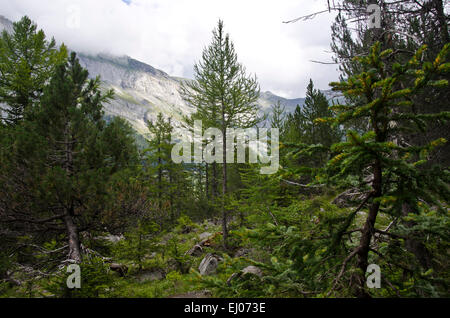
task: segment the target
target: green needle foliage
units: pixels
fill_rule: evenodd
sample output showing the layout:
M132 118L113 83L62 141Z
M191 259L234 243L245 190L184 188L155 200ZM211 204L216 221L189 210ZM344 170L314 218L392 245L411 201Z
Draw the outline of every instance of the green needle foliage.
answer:
M67 57L67 48L63 45L58 49L54 39L47 41L43 30L37 30L37 26L26 16L18 22L14 23L12 35L3 30L0 39L0 104L8 105L8 107L1 107L0 110L4 111L8 116L2 119L11 124L15 124L22 119L26 112L30 111L42 95L44 87L51 77L56 66L64 61Z
M217 27L213 32L212 42L203 52L201 61L194 66L194 81L186 82L180 91L187 102L197 108L193 118L201 120L206 128L213 127L219 129L222 133L223 160L222 171L222 211L223 243L226 248L228 231L227 220L227 212L225 208L225 198L228 192L228 173L226 161L227 153L226 145L227 145L226 134L227 128L247 128L255 126L263 120L259 115L259 109L256 103L260 92L256 77L247 76L244 66L238 62L237 54L229 35L225 34L223 21L219 21Z
M149 147L145 151L145 156L146 174L149 178L148 186L150 190L155 196L155 202L157 206L160 217L168 219L173 224L180 215L185 203L186 188L187 182L186 176L183 170L183 166L174 164L171 158L172 149L174 144L171 138L173 128L171 118L166 120L160 112L157 117L156 121L147 123L149 130L152 136L149 142Z
M435 0L422 4L405 1L384 1L383 25L398 24L381 32L369 29L361 22L353 34L345 23L346 17L353 17L364 9L367 1L340 0L341 11L333 27L332 48L341 67L342 79L330 86L343 96L338 104L331 105L326 93L318 90L310 80L305 103L289 115L280 101L273 107L269 125L280 130L280 170L274 175L261 175L259 164L173 163L172 158L174 123L160 114L148 124L149 138L140 149L135 143L136 134L125 120L104 113L104 106L114 98L112 91L104 91L99 78L91 79L73 52L68 58L64 45L58 48L26 17L16 24L10 35L4 32L0 38L0 104L4 118L0 118L0 297L210 297L447 297L450 280L448 261L450 246L448 143L448 82L450 73L448 33L443 2ZM232 42L220 21L194 70L194 81L183 81L182 95L194 110L185 123L191 127L195 120L203 120L203 130L216 126L224 135L219 142L226 146L226 129L256 127L263 119L258 106L259 86L239 62ZM71 262L81 266L82 290L68 290L66 266ZM381 269L381 288L369 288L367 270L374 263ZM417 9L404 11L404 2ZM436 17L439 23L429 23L429 17Z
M354 218L359 210L368 207L368 213L360 230L361 234L359 245L352 250L342 268L356 255L359 271L356 277L356 294L362 296L366 295L365 284L365 274L372 251L386 260L387 256L374 249L372 241L376 234L391 237L390 233L383 231L376 226L377 216L382 213L388 216L392 221L401 219L411 213L418 215L435 211L441 215L447 215L447 209L443 204L449 200L448 171L426 166L429 154L435 149L447 141L441 137L429 143L413 145L404 142L399 132L414 129L424 132L429 121L447 121L450 117L450 111L433 114L419 114L414 112L414 96L429 86L438 87L447 87L448 81L439 78L449 71L450 63L445 62L450 48L450 44L446 45L433 62L421 62L427 47L421 47L408 62L389 64L385 62L396 57L392 49L381 51L379 42L372 47L369 56L355 58L362 68L362 72L338 83L332 83L333 90L343 92L345 96L356 96L363 100L364 104L334 105L335 117L319 119L319 122L331 122L338 126L352 120L367 120L370 124L369 131L362 135L354 131L348 131L346 141L333 145L332 150L337 153L327 164L327 172L318 182L330 182L336 185L348 186L350 179L359 180L356 189L366 193L363 202L349 217ZM404 248L414 254L419 261L429 258L429 253L423 243L406 236ZM345 222L340 233L347 231L354 222ZM425 266L432 266L431 262L425 262ZM340 234L337 239L343 239Z

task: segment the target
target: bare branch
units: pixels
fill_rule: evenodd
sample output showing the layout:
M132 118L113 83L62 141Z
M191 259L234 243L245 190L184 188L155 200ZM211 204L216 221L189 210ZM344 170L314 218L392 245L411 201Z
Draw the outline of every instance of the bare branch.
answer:
M344 261L341 267L341 269L338 275L334 281L333 287L332 288L327 295L329 297L336 287L339 281L343 275L345 271L345 269L349 261L358 253L359 249L359 247L352 251Z
M292 181L284 180L286 179L281 179L282 181L287 183L291 185L294 185L307 188L320 188L324 186L325 185L308 185L297 183Z

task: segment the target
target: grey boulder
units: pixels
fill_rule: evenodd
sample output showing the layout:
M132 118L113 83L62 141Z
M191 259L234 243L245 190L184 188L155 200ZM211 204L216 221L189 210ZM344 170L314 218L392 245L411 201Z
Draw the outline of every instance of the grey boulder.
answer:
M199 266L199 271L201 275L210 275L214 273L215 273L219 263L219 259L209 252L201 262Z

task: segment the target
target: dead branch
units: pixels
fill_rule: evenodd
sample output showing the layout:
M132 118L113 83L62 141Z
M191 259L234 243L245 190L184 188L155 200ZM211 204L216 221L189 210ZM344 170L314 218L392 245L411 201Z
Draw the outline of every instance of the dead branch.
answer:
M331 294L335 289L339 281L343 275L345 271L347 265L350 260L358 253L359 249L359 247L358 247L351 252L344 261L341 267L341 269L338 275L334 281L332 289L331 289L327 295L328 296L332 295Z
M306 185L291 181L285 180L286 179L281 179L281 181L286 182L288 184L294 185L307 188L320 188L326 186L324 185Z

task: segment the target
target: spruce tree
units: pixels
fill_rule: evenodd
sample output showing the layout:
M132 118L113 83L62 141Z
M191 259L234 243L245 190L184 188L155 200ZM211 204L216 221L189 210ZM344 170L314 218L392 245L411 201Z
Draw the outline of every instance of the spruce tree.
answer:
M112 97L112 90L105 95L100 92L99 87L100 83L99 79L89 80L87 71L81 67L75 53L72 53L67 64L60 64L45 91L37 115L37 123L40 134L45 137L48 143L48 168L44 179L47 201L53 205L54 216L62 219L67 230L69 250L69 259L77 262L81 262L81 256L79 234L79 226L76 220L77 216L94 211L88 211L91 204L96 205L96 200L90 201L100 193L106 179L105 156L102 152L101 138L105 125L103 118L102 104Z

